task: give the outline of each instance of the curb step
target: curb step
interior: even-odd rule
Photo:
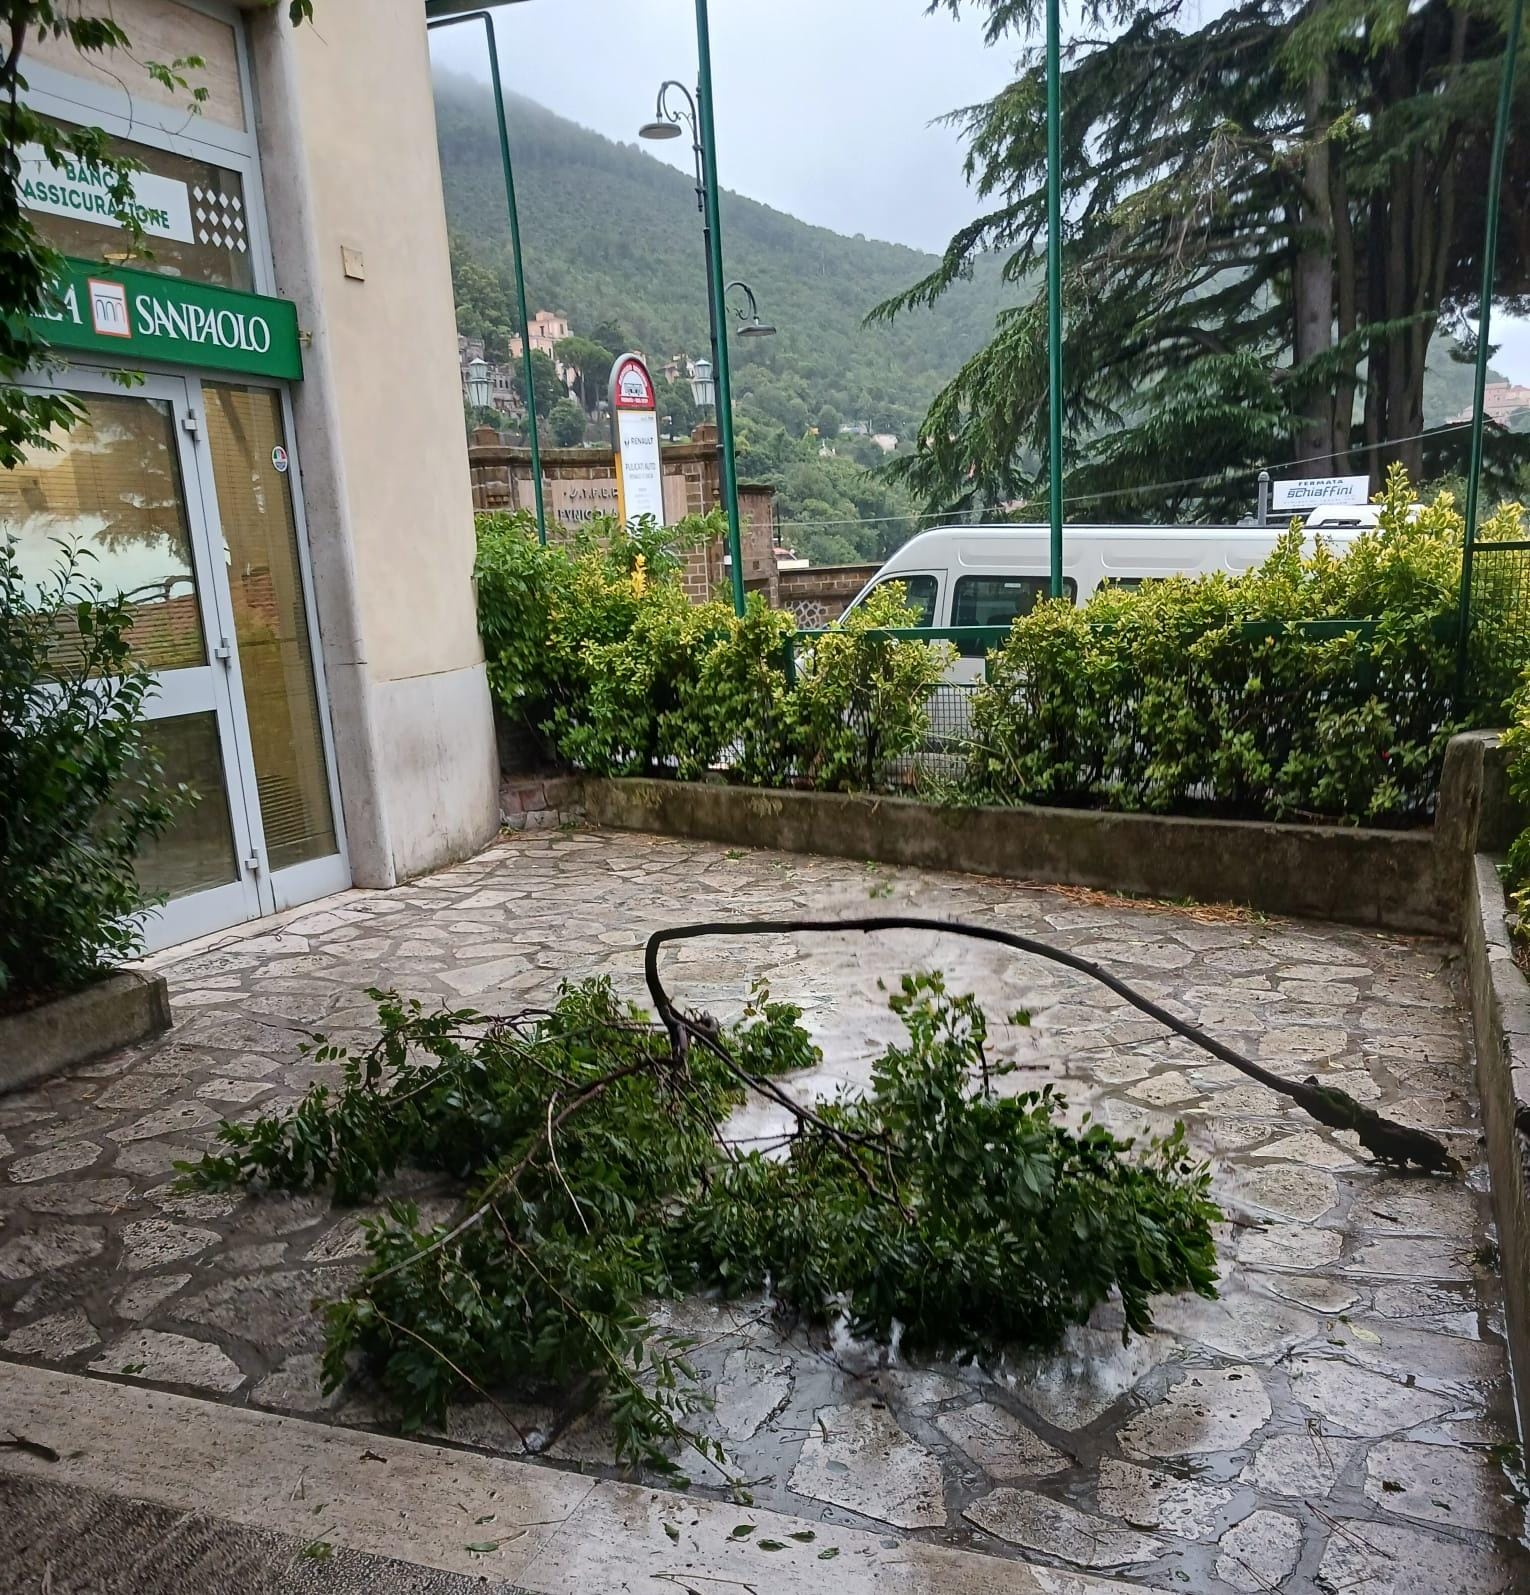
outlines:
[[[56,1451],[57,1461],[16,1448],[0,1450],[0,1556],[9,1588],[67,1595],[273,1595],[309,1591],[377,1595],[598,1595],[748,1588],[761,1595],[828,1588],[849,1595],[1152,1595],[1147,1587],[750,1508],[566,1473],[528,1462],[372,1434],[82,1375],[0,1361],[0,1428]],[[731,1537],[742,1520],[758,1525],[747,1539]]]

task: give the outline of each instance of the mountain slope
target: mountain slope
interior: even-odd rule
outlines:
[[[726,191],[721,202],[726,276],[746,279],[757,293],[762,317],[779,328],[775,339],[733,341],[736,401],[780,423],[815,420],[822,405],[903,436],[915,425],[938,386],[989,337],[1003,294],[996,265],[954,291],[934,310],[902,318],[891,327],[862,325],[869,308],[930,270],[935,258],[907,247],[838,235]],[[509,123],[530,307],[564,310],[581,332],[610,317],[653,359],[706,352],[707,324],[702,230],[691,179],[631,146],[617,144],[520,97],[511,97]],[[438,126],[448,219],[457,246],[496,268],[505,260],[507,232],[492,103],[487,87],[461,77],[437,78]],[[634,125],[648,106],[634,99]]]

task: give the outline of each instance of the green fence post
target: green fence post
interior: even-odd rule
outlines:
[[[1048,221],[1047,262],[1047,305],[1049,388],[1049,503],[1051,596],[1055,599],[1064,596],[1062,527],[1063,503],[1062,481],[1063,421],[1061,261],[1060,16],[1060,0],[1047,0],[1046,15],[1047,213]]]
[[[1474,544],[1476,539],[1484,431],[1484,402],[1489,346],[1489,331],[1496,260],[1501,184],[1512,104],[1517,53],[1522,27],[1525,0],[1514,0],[1509,18],[1489,167],[1477,337],[1471,438],[1465,512],[1465,543],[1463,548],[1457,670],[1457,700],[1466,695],[1471,626],[1470,615]]]
[[[709,290],[717,335],[715,380],[719,455],[731,561],[731,596],[736,615],[742,616],[746,609],[731,397],[731,372],[727,332],[717,170],[708,11],[707,0],[695,0],[698,50],[698,113],[701,123],[705,208],[708,225],[710,259]]]

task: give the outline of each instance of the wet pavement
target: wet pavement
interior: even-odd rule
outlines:
[[[516,838],[450,870],[390,893],[353,893],[162,961],[178,1023],[164,1038],[0,1101],[0,1355],[360,1426],[387,1424],[366,1390],[319,1394],[313,1297],[341,1292],[360,1266],[358,1218],[315,1197],[175,1196],[172,1164],[207,1147],[218,1118],[272,1111],[332,1071],[297,1056],[305,1031],[369,1040],[370,984],[491,1012],[545,997],[560,978],[600,971],[640,998],[642,938],[657,925],[726,915],[916,913],[966,917],[1044,937],[1095,960],[1280,1073],[1332,1082],[1397,1118],[1442,1132],[1471,1170],[1465,1182],[1378,1172],[1350,1142],[1157,1026],[1082,977],[1005,950],[927,934],[688,943],[666,961],[668,986],[687,1005],[736,1012],[755,974],[804,1007],[826,1056],[799,1096],[865,1083],[871,1058],[901,1031],[875,981],[934,966],[983,999],[1015,1090],[1051,1080],[1065,1088],[1071,1116],[1090,1111],[1122,1134],[1166,1128],[1178,1116],[1213,1163],[1224,1208],[1222,1299],[1162,1301],[1157,1334],[1125,1344],[1108,1307],[1054,1355],[988,1368],[909,1368],[844,1339],[785,1331],[763,1302],[670,1304],[661,1319],[699,1337],[697,1359],[717,1397],[710,1423],[731,1449],[761,1508],[1172,1590],[1497,1593],[1530,1587],[1512,1413],[1476,1121],[1469,1040],[1455,996],[1452,948],[1339,928],[1180,912],[998,882],[613,834],[578,832]],[[611,1471],[600,1422],[526,1411],[556,1467]],[[491,1408],[456,1412],[449,1438],[493,1451],[519,1448]],[[781,1124],[762,1103],[741,1113],[738,1134],[771,1138]],[[419,1178],[405,1183],[435,1217],[451,1211],[449,1195]],[[1023,1005],[1030,1027],[997,1022]]]

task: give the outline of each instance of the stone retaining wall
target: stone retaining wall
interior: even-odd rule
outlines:
[[[1475,1037],[1479,1090],[1502,1265],[1508,1338],[1522,1433],[1530,1433],[1530,984],[1514,961],[1507,902],[1496,855],[1479,854],[1473,862],[1465,936],[1469,991]]]
[[[501,823],[504,828],[517,831],[556,829],[563,825],[578,823],[584,816],[582,793],[583,783],[579,778],[566,776],[514,776],[503,779],[500,790]]]

